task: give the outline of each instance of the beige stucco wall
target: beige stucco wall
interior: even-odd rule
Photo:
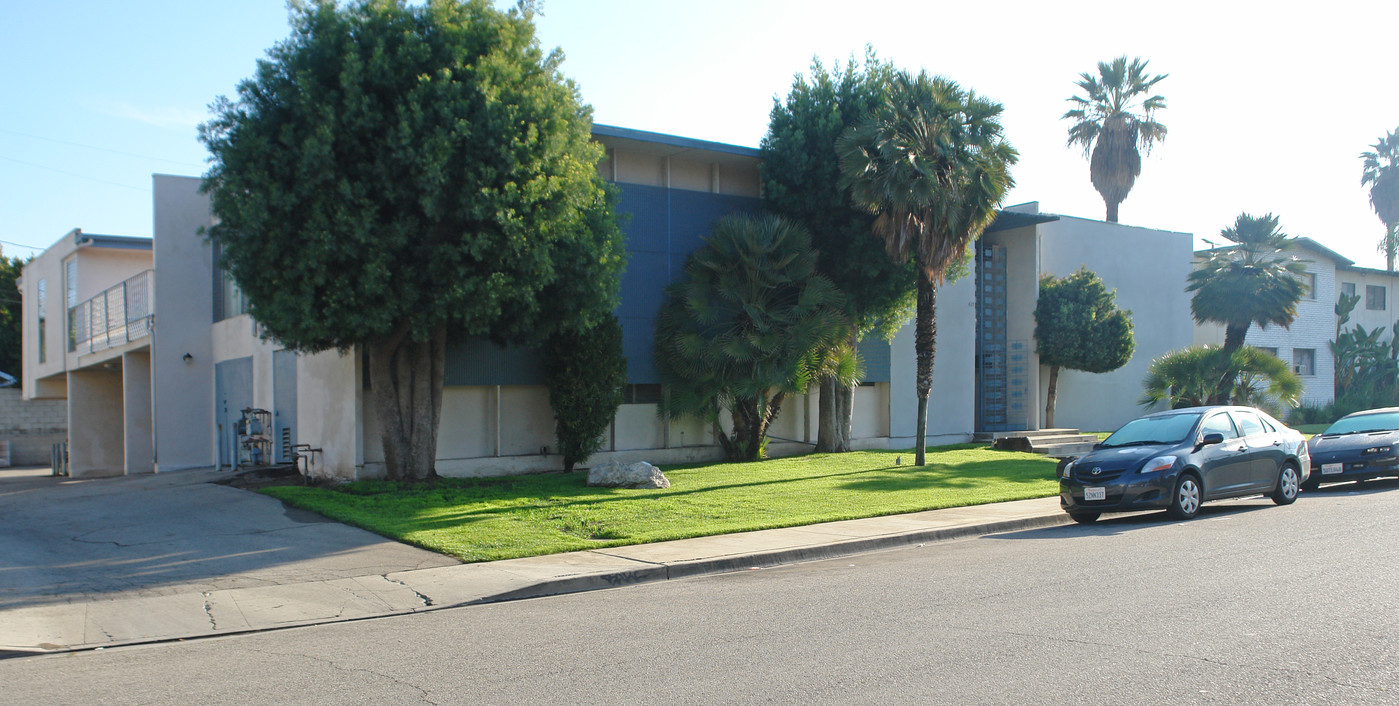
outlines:
[[[114,363],[111,367],[99,367],[68,372],[69,456],[69,471],[73,478],[122,475],[125,471],[124,405],[122,390],[122,372],[119,364]]]
[[[124,463],[126,474],[149,473],[155,471],[153,437],[151,371],[149,349],[125,352],[121,357],[123,405]]]
[[[929,398],[926,437],[928,445],[963,442],[971,439],[975,421],[975,277],[969,274],[956,282],[945,284],[938,291],[936,348],[932,389]],[[901,328],[892,342],[888,399],[888,423],[891,448],[908,448],[914,444],[917,406],[914,340],[914,321]]]
[[[1147,411],[1137,404],[1149,362],[1168,351],[1192,345],[1195,335],[1185,284],[1193,262],[1193,239],[1189,234],[1142,228],[1063,216],[1059,221],[1039,225],[1042,272],[1063,277],[1084,266],[1097,273],[1109,289],[1115,290],[1117,307],[1132,311],[1136,344],[1135,356],[1123,367],[1110,373],[1094,374],[1065,370],[1060,372],[1055,426],[1091,430],[1111,430]],[[1036,392],[1040,420],[1048,381],[1048,367],[1041,367]],[[1033,341],[1033,310],[1035,299],[1030,299],[1027,325]]]
[[[598,164],[599,174],[605,179],[617,182],[730,195],[757,197],[761,196],[760,177],[756,158],[725,154],[719,155],[698,150],[653,143],[639,143],[630,140],[602,138],[608,157]]]
[[[371,431],[361,415],[364,399],[360,374],[362,358],[357,351],[342,355],[334,350],[317,354],[299,356],[297,371],[297,442],[321,450],[311,455],[309,473],[316,477],[351,479],[358,477],[367,451],[365,440],[370,435],[374,436],[377,450],[377,432]]]
[[[153,175],[154,222],[154,271],[156,324],[152,338],[153,402],[157,471],[166,471],[212,466],[216,463],[213,352],[210,330],[213,306],[212,253],[198,230],[211,224],[208,197],[199,193],[200,179],[193,177]]]

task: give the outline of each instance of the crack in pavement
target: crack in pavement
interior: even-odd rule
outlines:
[[[413,592],[417,596],[419,600],[423,602],[424,607],[430,607],[434,605],[433,599],[410,586],[401,580],[391,578],[386,574],[381,574],[381,578],[389,582],[401,585]]]
[[[217,622],[212,612],[212,607],[210,599],[211,593],[206,591],[202,593],[204,598],[203,607],[211,625],[211,629],[217,631],[218,627]]]
[[[437,702],[429,699],[429,692],[425,689],[409,682],[404,681],[394,676],[366,668],[342,666],[333,660],[300,653],[285,653],[259,649],[251,649],[256,653],[275,656],[293,658],[298,657],[323,664],[337,671],[344,673],[361,672],[385,679],[397,685],[407,687],[418,692],[421,700],[425,703],[438,706]]]

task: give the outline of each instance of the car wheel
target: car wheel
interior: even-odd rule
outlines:
[[[1191,519],[1198,514],[1203,495],[1201,486],[1197,477],[1189,473],[1183,473],[1177,480],[1168,510],[1168,514],[1174,519],[1183,520]]]
[[[1277,484],[1270,498],[1278,505],[1286,505],[1296,501],[1299,489],[1299,477],[1297,469],[1290,463],[1285,463],[1280,470]]]
[[[1077,523],[1082,524],[1090,524],[1096,522],[1099,518],[1101,513],[1097,512],[1069,512],[1070,517]]]

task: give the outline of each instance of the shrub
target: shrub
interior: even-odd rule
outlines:
[[[550,337],[544,346],[544,363],[546,383],[556,422],[556,437],[563,457],[564,471],[571,471],[576,464],[584,461],[603,446],[602,435],[609,425],[622,401],[623,389],[626,383],[626,361],[623,354],[621,325],[613,314],[593,328],[581,331],[572,330],[561,332]]]

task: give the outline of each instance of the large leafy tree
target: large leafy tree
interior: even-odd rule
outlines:
[[[1106,221],[1117,222],[1119,205],[1128,195],[1141,171],[1142,159],[1140,149],[1150,150],[1155,143],[1165,139],[1168,129],[1155,118],[1156,111],[1166,108],[1166,98],[1153,92],[1157,83],[1166,78],[1167,74],[1152,76],[1147,71],[1148,62],[1139,58],[1128,59],[1124,56],[1097,65],[1098,75],[1084,72],[1076,83],[1083,93],[1067,99],[1074,106],[1061,117],[1073,121],[1068,133],[1068,146],[1080,145],[1090,161],[1090,176],[1093,185],[1106,202]]]
[[[16,283],[27,261],[0,254],[0,371],[16,379],[22,379],[22,299]],[[0,384],[5,381],[0,377]]]
[[[1374,144],[1371,150],[1360,154],[1363,162],[1362,185],[1370,185],[1370,203],[1385,227],[1386,233],[1378,248],[1386,257],[1387,269],[1392,272],[1395,268],[1396,252],[1399,252],[1399,129],[1388,133]]]
[[[776,418],[786,395],[804,391],[820,367],[821,354],[848,331],[842,295],[827,278],[818,273],[808,233],[798,224],[775,215],[731,215],[718,221],[703,246],[688,256],[683,279],[667,288],[667,299],[658,316],[655,344],[656,365],[668,392],[661,410],[673,418],[690,413],[708,420],[729,460],[750,461],[760,459],[768,428]],[[726,435],[719,424],[722,410],[731,413],[733,431]]]
[[[928,397],[931,389],[935,348],[936,291],[950,267],[960,262],[969,246],[995,218],[997,208],[1014,183],[1009,172],[1019,155],[1005,139],[1000,121],[1002,106],[945,78],[899,71],[891,81],[889,101],[843,133],[837,142],[843,185],[850,189],[853,203],[877,215],[873,223],[874,233],[884,241],[887,254],[896,262],[912,260],[917,270],[915,350],[917,362],[916,381],[918,399],[915,464],[924,465]]]
[[[200,136],[214,157],[204,183],[219,222],[208,231],[268,335],[301,352],[361,348],[368,354],[372,404],[381,429],[387,472],[392,479],[433,478],[448,338],[486,335],[499,342],[536,342],[561,327],[587,328],[614,307],[624,251],[606,191],[595,170],[602,149],[590,141],[590,110],[559,70],[560,53],[544,54],[535,38],[530,3],[502,12],[485,0],[435,0],[412,6],[404,0],[292,3],[292,34],[259,62],[255,76],[239,84],[237,100],[219,99]]]
[[[841,381],[853,377],[855,346],[863,336],[873,334],[889,339],[910,316],[914,304],[915,270],[909,263],[896,263],[884,254],[882,243],[871,235],[874,214],[852,205],[849,186],[841,183],[835,142],[842,132],[885,102],[894,69],[868,49],[862,65],[853,57],[847,65],[827,70],[820,61],[813,60],[809,77],[797,75],[785,100],[774,99],[768,131],[762,142],[764,193],[774,211],[807,227],[817,254],[817,269],[837,286],[845,296],[850,329],[832,352],[833,369],[820,380],[817,451],[845,451],[850,449],[854,387]]]
[[[1082,268],[1068,277],[1058,278],[1046,274],[1040,280],[1037,304],[1034,314],[1036,325],[1034,333],[1040,362],[1050,368],[1045,414],[1047,428],[1053,428],[1059,372],[1062,367],[1092,373],[1110,372],[1123,366],[1131,359],[1135,346],[1131,313],[1116,308],[1114,291],[1110,291],[1096,273]]]

